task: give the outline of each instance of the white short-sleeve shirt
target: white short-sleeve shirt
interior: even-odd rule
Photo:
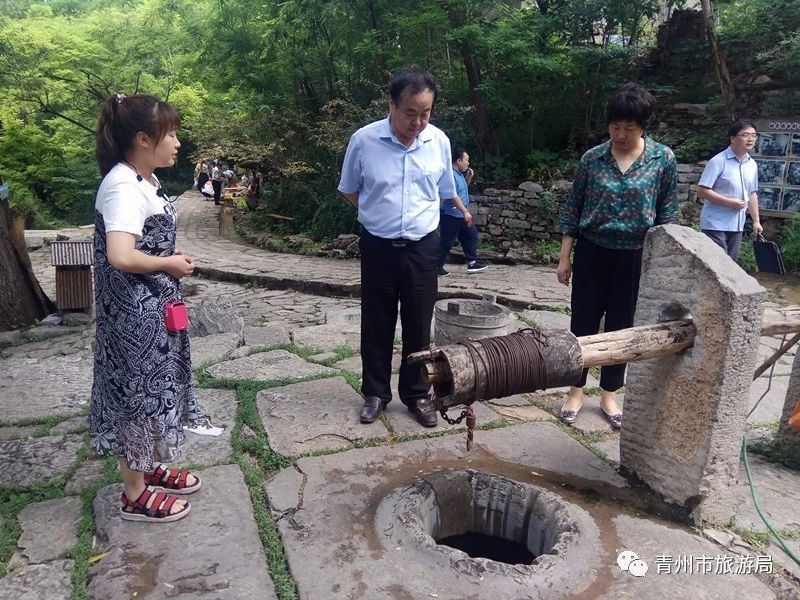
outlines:
[[[134,235],[137,240],[141,239],[146,219],[157,214],[170,214],[174,219],[175,215],[166,199],[156,194],[157,188],[145,180],[139,181],[135,172],[123,163],[117,163],[102,181],[97,193],[95,209],[103,215],[106,232],[121,231]],[[153,175],[153,179],[157,185],[159,181]]]

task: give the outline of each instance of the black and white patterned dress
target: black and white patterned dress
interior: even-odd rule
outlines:
[[[154,463],[175,461],[180,455],[180,447],[185,439],[183,425],[192,423],[202,416],[196,402],[191,380],[192,373],[188,332],[168,333],[164,325],[163,308],[165,303],[179,300],[179,282],[165,272],[135,274],[117,270],[107,260],[106,229],[133,232],[141,227],[136,249],[153,256],[170,256],[175,252],[176,232],[176,216],[174,207],[155,194],[155,188],[147,182],[137,181],[134,173],[124,165],[117,165],[106,177],[101,185],[96,206],[95,259],[96,338],[94,376],[89,421],[92,449],[96,454],[121,456],[133,471],[153,471]]]

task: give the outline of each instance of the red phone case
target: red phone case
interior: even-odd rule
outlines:
[[[185,304],[181,301],[168,303],[164,305],[164,318],[167,331],[171,333],[176,333],[188,329],[189,323],[188,312]]]

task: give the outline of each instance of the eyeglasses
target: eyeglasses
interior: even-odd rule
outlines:
[[[758,139],[759,135],[760,134],[754,133],[747,133],[743,134],[736,134],[738,135],[735,137],[739,137],[747,139]]]

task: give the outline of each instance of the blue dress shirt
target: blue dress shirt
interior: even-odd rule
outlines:
[[[465,207],[469,205],[470,200],[469,197],[468,186],[464,174],[457,170],[453,171],[455,180],[456,192]],[[447,199],[442,202],[441,209],[442,213],[453,217],[464,218],[464,216],[454,205],[451,199]]]
[[[383,238],[418,240],[436,229],[439,223],[440,198],[451,199],[456,193],[451,160],[450,139],[439,129],[429,123],[418,135],[409,148],[399,142],[391,130],[389,117],[361,128],[352,135],[345,156],[338,190],[345,194],[358,193],[358,220],[372,235]]]
[[[749,200],[751,193],[758,191],[758,170],[756,162],[747,153],[741,163],[730,146],[709,160],[698,182],[700,186],[706,187],[717,193],[729,198]],[[739,209],[721,205],[705,200],[701,213],[700,220],[701,229],[732,232],[738,232],[743,230],[748,204],[743,208]]]

